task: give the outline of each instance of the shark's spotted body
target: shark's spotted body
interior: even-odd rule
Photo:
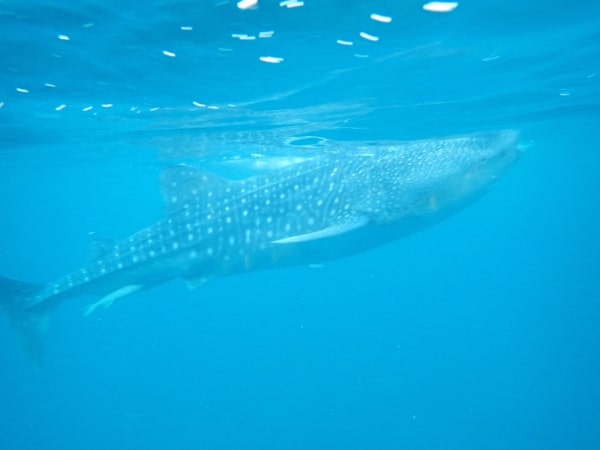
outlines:
[[[288,265],[316,263],[356,253],[422,228],[450,214],[484,191],[512,162],[518,154],[516,132],[506,131],[438,140],[358,146],[352,149],[319,156],[241,181],[229,181],[204,171],[183,166],[171,168],[164,172],[162,181],[167,213],[165,219],[107,248],[92,262],[52,283],[38,287],[6,279],[0,279],[0,301],[21,327],[31,331],[38,318],[52,305],[65,298],[83,294],[97,295],[101,299],[89,307],[87,313],[141,289],[178,277],[185,279],[192,288],[216,277],[247,271]]]

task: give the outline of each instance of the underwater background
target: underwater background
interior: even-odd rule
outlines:
[[[54,313],[47,335],[43,365],[37,369],[24,354],[6,316],[0,314],[0,449],[600,449],[600,176],[600,4],[596,2],[482,0],[443,4],[443,13],[422,1],[354,1],[350,0],[250,1],[4,0],[0,2],[0,275],[30,281],[51,281],[87,262],[92,239],[124,237],[161,219],[163,212],[159,181],[161,170],[174,164],[203,161],[206,165],[255,166],[283,157],[316,154],[326,142],[356,143],[436,138],[482,131],[519,129],[524,155],[485,198],[436,226],[367,253],[315,267],[288,268],[221,279],[192,292],[179,280],[137,294],[84,318],[85,299],[66,302]]]

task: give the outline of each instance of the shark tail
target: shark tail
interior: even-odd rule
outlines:
[[[43,285],[28,283],[3,277],[0,277],[0,306],[6,311],[13,326],[18,336],[23,349],[38,367],[41,363],[43,352],[43,341],[49,322],[49,315],[50,311],[49,307],[43,304],[36,304],[33,300],[38,292],[42,289]]]

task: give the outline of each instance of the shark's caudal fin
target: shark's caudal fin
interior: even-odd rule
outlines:
[[[31,300],[42,287],[39,285],[27,283],[3,277],[0,277],[0,304],[7,313],[25,351],[28,355],[38,366],[41,361],[42,355],[42,341],[48,326],[49,318],[49,308],[41,305],[33,305]]]

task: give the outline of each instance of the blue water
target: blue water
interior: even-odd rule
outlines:
[[[600,8],[597,1],[463,1],[450,13],[424,12],[423,1],[378,1],[306,0],[303,7],[285,8],[275,1],[260,0],[257,9],[243,11],[228,1],[7,0],[0,7],[0,275],[31,281],[51,281],[87,261],[90,239],[125,236],[160,219],[163,210],[158,180],[163,167],[200,158],[208,164],[319,151],[320,143],[436,138],[485,130],[518,129],[527,152],[485,198],[437,226],[368,253],[315,268],[301,267],[221,279],[191,293],[179,280],[122,300],[111,308],[83,319],[84,300],[65,303],[55,312],[47,337],[44,364],[38,371],[23,354],[7,318],[0,316],[0,448],[8,449],[600,449],[600,240],[599,236]],[[392,17],[391,24],[370,20],[372,12]],[[278,64],[259,61],[265,55],[284,59]],[[360,38],[360,31],[379,37],[377,43]],[[336,44],[337,39],[353,41],[352,47]],[[258,38],[260,31],[274,31],[272,37]],[[232,33],[257,37],[240,41]]]

